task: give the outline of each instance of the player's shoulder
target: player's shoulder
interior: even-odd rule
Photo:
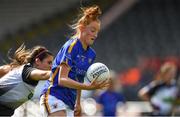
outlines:
[[[78,40],[73,38],[70,38],[64,45],[63,47],[69,50],[70,51],[71,51],[75,48],[78,48]]]
[[[35,68],[34,68],[32,64],[28,63],[23,65],[24,66],[23,69],[37,69]]]

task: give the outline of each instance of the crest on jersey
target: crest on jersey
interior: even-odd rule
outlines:
[[[55,109],[58,107],[58,104],[56,103],[51,106]]]
[[[84,62],[84,61],[86,58],[87,57],[82,55],[81,58],[82,62]]]

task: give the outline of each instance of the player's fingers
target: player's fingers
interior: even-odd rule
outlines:
[[[99,84],[97,80],[98,80],[98,77],[97,77],[93,79],[91,83],[93,85],[98,85]]]
[[[104,88],[109,87],[110,83],[109,80],[106,80],[102,82],[101,81],[100,88]]]

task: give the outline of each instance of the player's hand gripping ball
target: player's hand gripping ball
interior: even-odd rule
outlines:
[[[110,77],[110,73],[108,68],[105,64],[101,63],[97,62],[99,63],[95,63],[90,66],[87,71],[87,78],[90,82],[96,79],[97,82],[101,82],[109,79]]]

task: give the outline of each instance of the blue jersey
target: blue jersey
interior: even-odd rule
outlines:
[[[118,102],[120,102],[125,103],[125,99],[123,95],[120,93],[114,92],[116,91],[110,91],[108,90],[106,91],[100,95],[101,96],[97,98],[97,101],[98,103],[103,105],[103,115],[106,116],[116,116],[116,110]]]
[[[85,50],[82,45],[82,44],[79,39],[70,39],[65,43],[58,53],[53,62],[52,68],[52,72],[51,79],[47,81],[45,88],[43,92],[44,93],[46,93],[46,95],[52,95],[61,100],[70,107],[70,108],[74,110],[75,100],[76,102],[76,96],[77,94],[76,89],[69,88],[61,86],[58,85],[59,67],[59,65],[63,63],[67,64],[70,68],[70,71],[68,75],[69,78],[78,82],[83,83],[86,72],[89,66],[94,62],[96,55],[94,50],[90,47],[89,47]]]

